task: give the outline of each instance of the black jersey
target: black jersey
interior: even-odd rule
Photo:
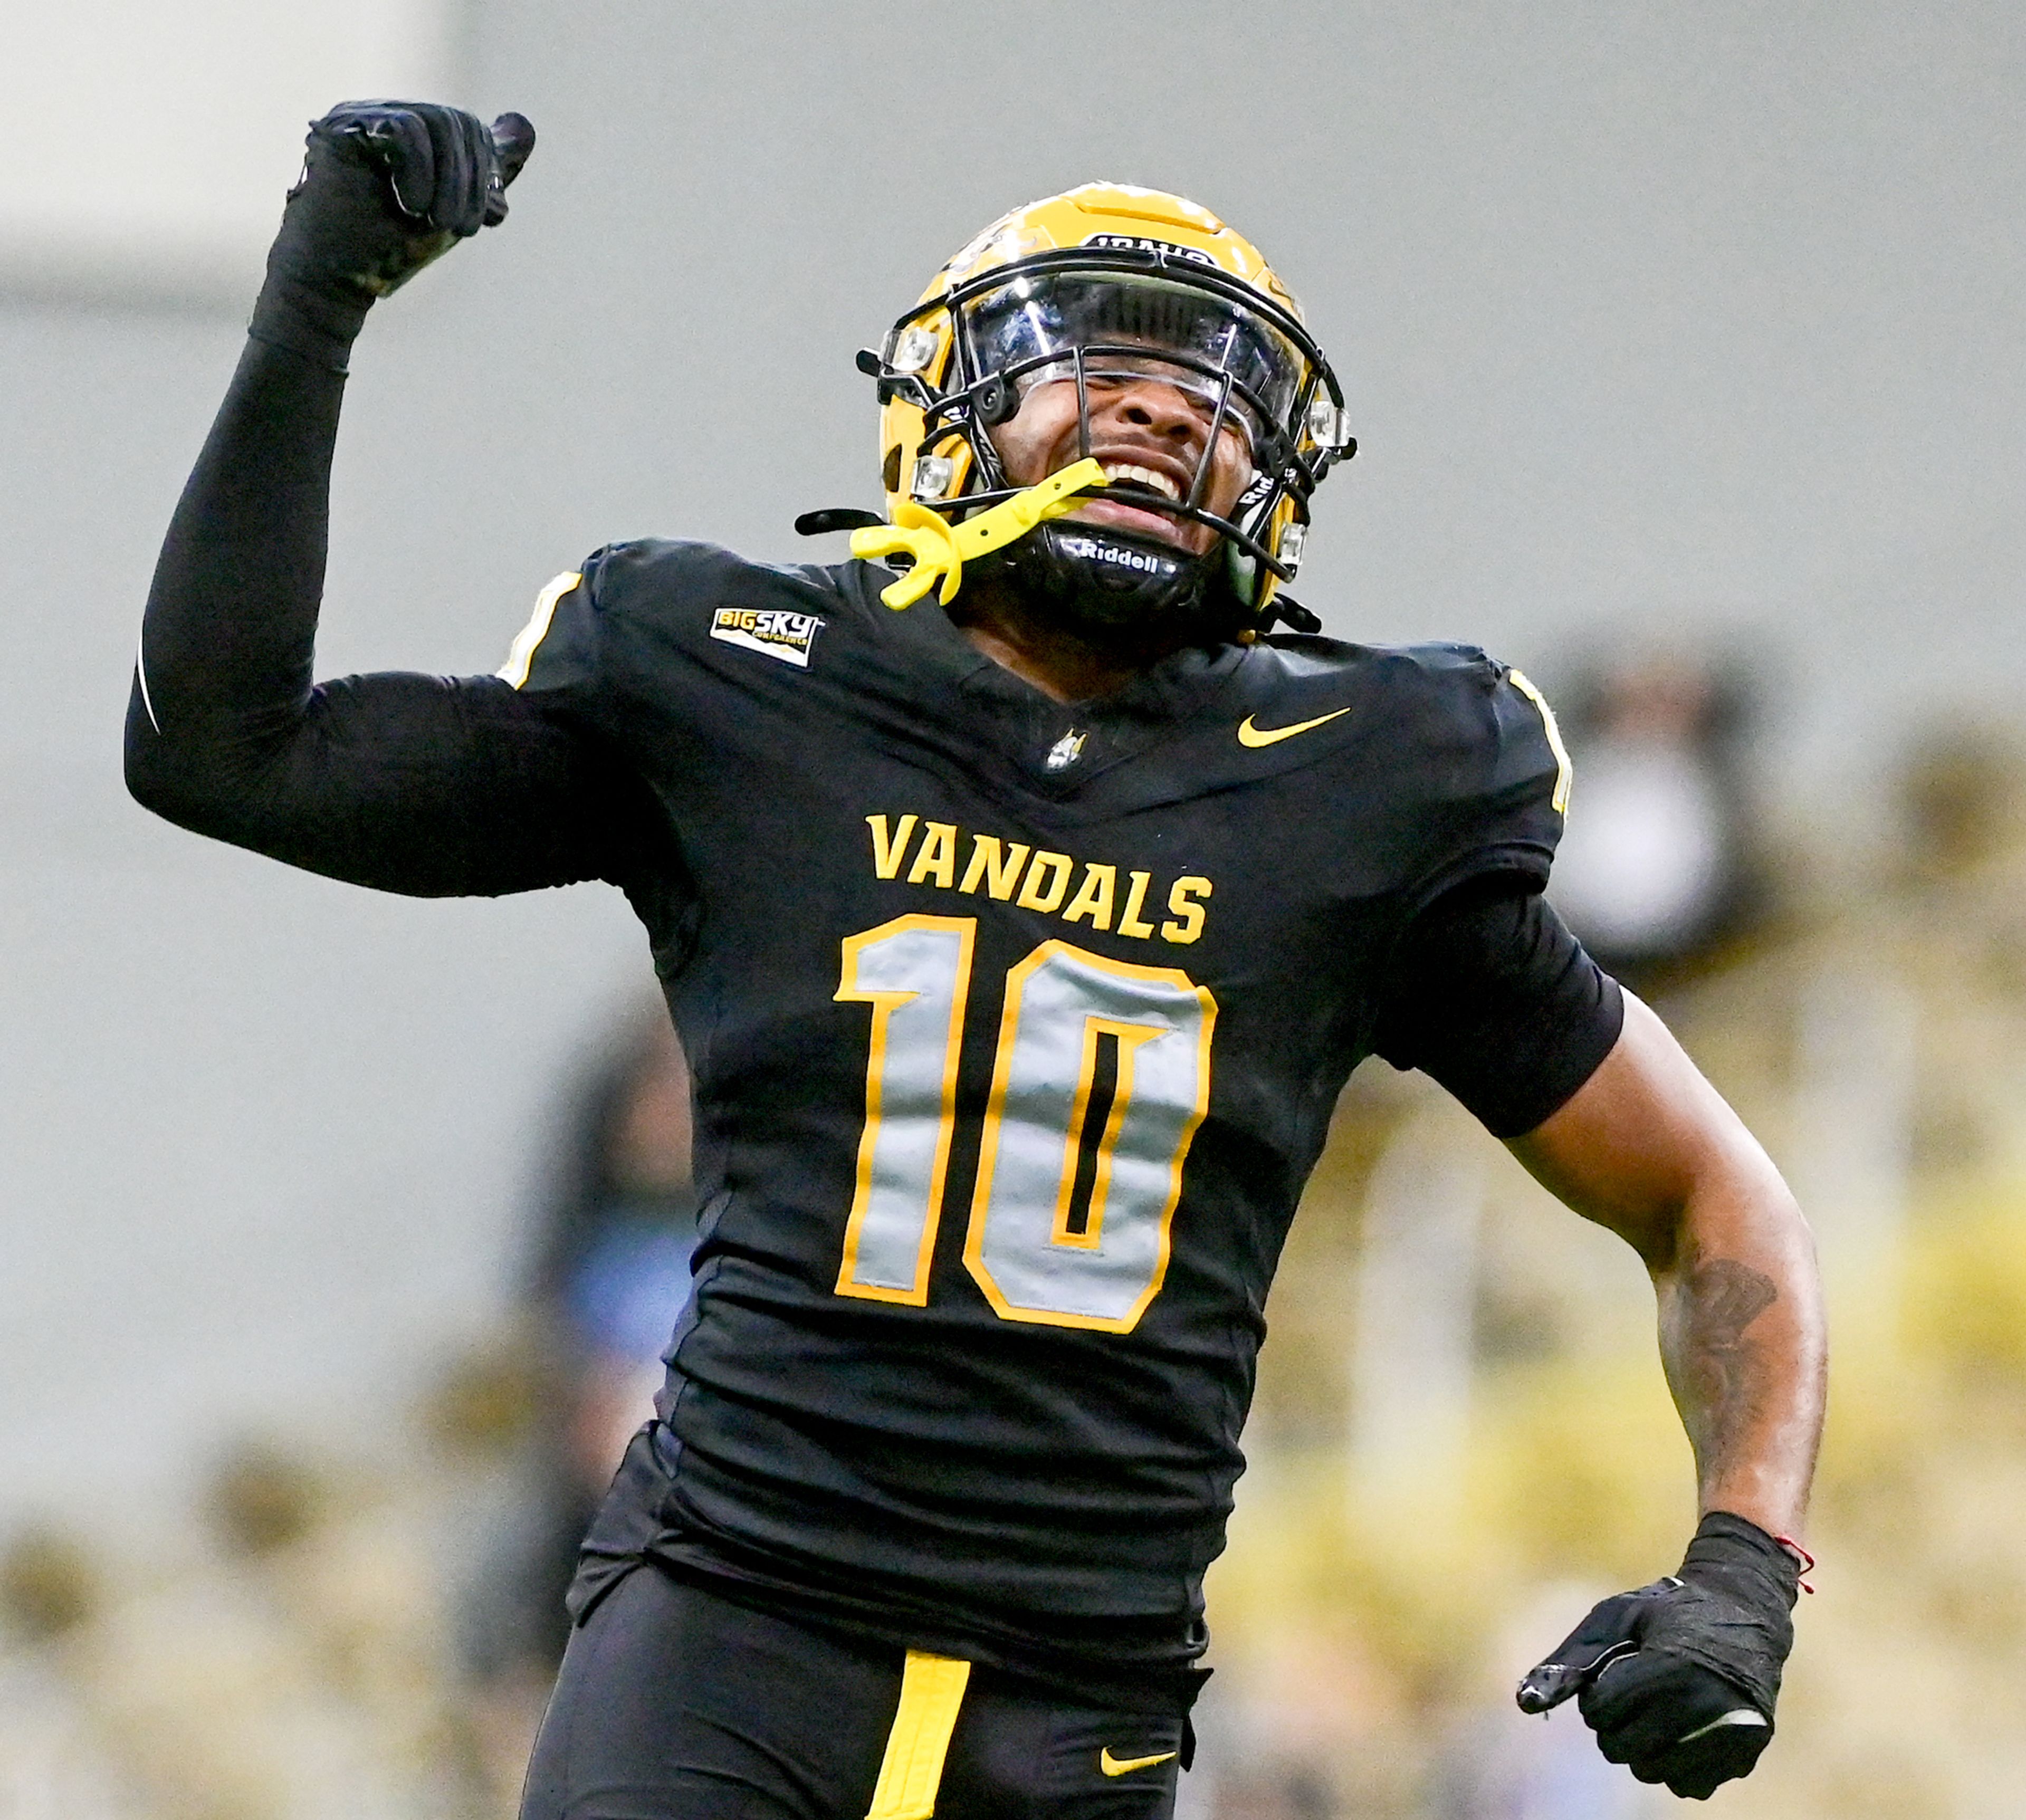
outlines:
[[[1371,1048],[1387,962],[1417,910],[1462,881],[1494,871],[1545,879],[1567,776],[1550,720],[1525,681],[1472,648],[1376,649],[1302,636],[1175,654],[1106,701],[1061,706],[985,658],[933,605],[897,614],[879,602],[881,569],[760,566],[707,545],[650,542],[608,548],[549,591],[503,675],[550,716],[584,726],[650,785],[674,836],[683,886],[647,901],[654,951],[694,1077],[701,1232],[694,1295],[669,1348],[661,1434],[626,1494],[666,1530],[798,1580],[1029,1619],[1187,1620],[1224,1532],[1274,1263],[1346,1076]]]
[[[343,380],[325,366],[251,340],[165,540],[149,602],[127,725],[126,776],[139,801],[188,827],[339,879],[415,895],[504,893],[601,877],[623,886],[644,922],[694,1074],[702,1226],[693,1298],[671,1344],[661,1421],[637,1440],[588,1538],[578,1610],[644,1554],[925,1648],[1019,1669],[1066,1665],[1093,1689],[1199,1650],[1200,1577],[1221,1544],[1273,1264],[1342,1081],[1368,1050],[1429,1071],[1501,1136],[1531,1130],[1582,1085],[1618,1037],[1619,998],[1540,899],[1568,781],[1551,721],[1523,679],[1462,647],[1387,650],[1297,636],[1170,656],[1105,702],[1060,707],[983,657],[936,605],[886,610],[875,569],[766,568],[692,543],[615,547],[548,591],[501,676],[365,676],[313,683],[329,471]]]

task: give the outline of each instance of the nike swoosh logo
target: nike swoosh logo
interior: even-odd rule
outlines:
[[[1166,1762],[1176,1756],[1177,1752],[1172,1751],[1167,1752],[1122,1760],[1114,1757],[1107,1746],[1102,1749],[1100,1754],[1100,1769],[1107,1777],[1116,1777]]]
[[[1237,736],[1241,745],[1254,748],[1269,746],[1313,729],[1351,711],[1346,707],[1303,721],[1272,729],[1258,729],[1250,715],[1237,728]]]

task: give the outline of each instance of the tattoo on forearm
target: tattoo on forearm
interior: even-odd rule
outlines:
[[[1768,1276],[1733,1259],[1715,1259],[1694,1267],[1683,1287],[1678,1318],[1678,1367],[1688,1393],[1685,1414],[1705,1471],[1720,1466],[1757,1413],[1761,1387],[1757,1381],[1758,1347],[1745,1338],[1747,1328],[1778,1298],[1777,1287]]]

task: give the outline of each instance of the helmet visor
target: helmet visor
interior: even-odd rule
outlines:
[[[1239,301],[1169,278],[1120,272],[1023,274],[962,307],[963,326],[978,374],[1007,374],[1022,385],[1068,377],[1079,352],[1086,374],[1153,372],[1214,403],[1228,392],[1228,411],[1256,449],[1276,432],[1286,432],[1310,370],[1308,361],[1284,336]]]

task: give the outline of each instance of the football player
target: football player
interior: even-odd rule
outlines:
[[[1273,1266],[1346,1074],[1371,1052],[1440,1080],[1564,1201],[1633,1243],[1657,1285],[1662,1352],[1698,1463],[1703,1517],[1677,1572],[1600,1605],[1521,1686],[1531,1711],[1574,1696],[1612,1759],[1696,1797],[1748,1770],[1771,1734],[1823,1391],[1824,1333],[1807,1230],[1767,1159],[1652,1015],[1599,972],[1541,900],[1571,781],[1552,717],[1531,683],[1469,647],[1373,647],[1328,640],[1287,597],[1316,487],[1352,450],[1339,385],[1284,286],[1248,242],[1198,205],[1155,191],[1095,183],[1009,214],[966,246],[860,363],[878,386],[886,514],[816,513],[804,529],[853,532],[852,560],[775,566],[692,542],[614,543],[550,584],[496,676],[372,675],[311,685],[330,466],[349,350],[374,302],[505,211],[532,130],[425,104],[349,104],[314,124],[236,375],[169,531],[148,606],[128,725],[127,778],[142,803],[189,827],[340,879],[411,894],[498,893],[602,878],[635,904],[694,1073],[700,1241],[655,1420],[637,1436],[584,1546],[571,1642],[529,1774],[527,1817],[1166,1814],[1188,1757],[1206,1568],[1221,1546]]]

